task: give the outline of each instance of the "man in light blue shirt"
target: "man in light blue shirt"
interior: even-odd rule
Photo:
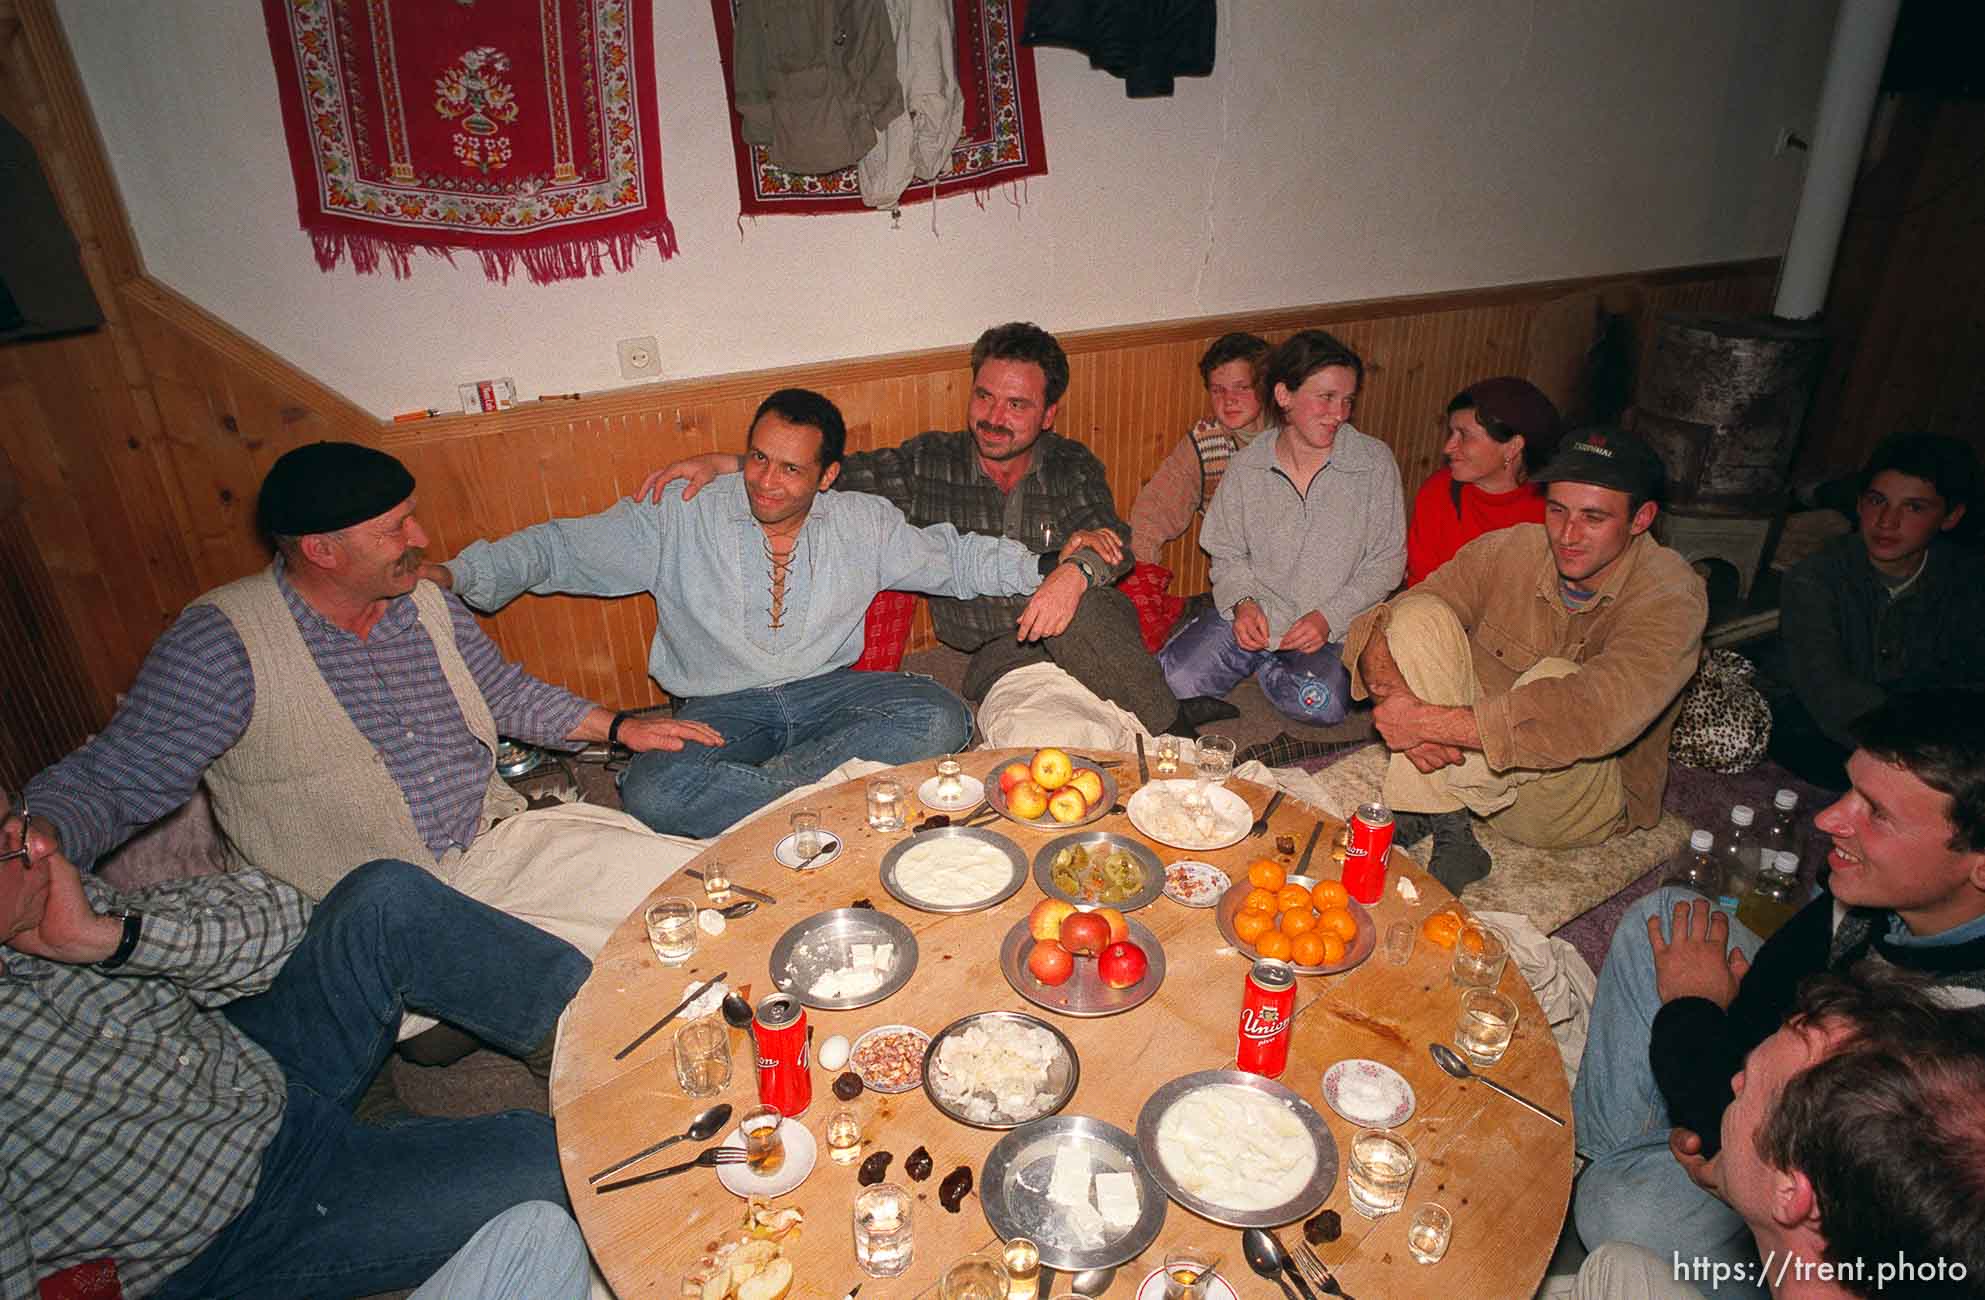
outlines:
[[[625,499],[601,514],[540,524],[494,542],[477,542],[429,575],[477,609],[493,611],[523,591],[618,596],[647,591],[658,607],[649,673],[678,703],[675,716],[684,734],[675,747],[637,754],[620,782],[624,808],[658,831],[705,837],[854,757],[898,764],[960,750],[971,739],[971,712],[955,695],[923,677],[851,670],[862,649],[864,614],[877,592],[894,588],[965,598],[1030,594],[1055,556],[1038,557],[1013,540],[960,533],[948,523],[916,529],[884,498],[853,492],[822,493],[838,477],[847,434],[834,403],[806,389],[784,389],[765,399],[754,417],[741,473],[722,476],[690,502],[675,487],[654,504]]]

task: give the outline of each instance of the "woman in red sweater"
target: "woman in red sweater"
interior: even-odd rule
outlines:
[[[1544,497],[1529,480],[1530,471],[1548,461],[1563,431],[1556,406],[1535,386],[1517,377],[1497,377],[1468,386],[1447,405],[1448,437],[1442,451],[1447,464],[1428,478],[1416,495],[1408,524],[1406,585],[1415,586],[1452,557],[1464,544],[1485,533],[1521,523],[1544,521]]]

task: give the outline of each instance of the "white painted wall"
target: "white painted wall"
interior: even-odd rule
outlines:
[[[675,378],[969,342],[985,325],[1021,316],[1061,330],[1782,254],[1799,190],[1801,155],[1771,156],[1779,127],[1810,128],[1833,20],[1834,0],[1222,0],[1217,71],[1164,100],[1129,102],[1118,83],[1069,50],[1036,51],[1050,173],[1018,189],[940,202],[906,209],[900,230],[883,214],[754,220],[739,228],[726,105],[707,0],[655,0],[667,200],[682,252],[666,263],[648,249],[629,273],[547,287],[486,283],[476,260],[417,259],[412,280],[319,271],[298,224],[261,7],[250,0],[57,0],[150,273],[376,413],[454,404],[457,381],[508,374],[522,395],[619,387],[616,339],[658,334],[664,377]]]

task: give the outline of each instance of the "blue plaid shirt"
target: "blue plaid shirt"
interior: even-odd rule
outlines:
[[[25,794],[34,813],[54,823],[70,860],[86,867],[142,827],[180,807],[193,794],[208,766],[242,737],[254,710],[255,684],[247,653],[232,623],[214,605],[189,606],[152,648],[128,696],[101,734],[27,783]],[[442,671],[436,648],[419,622],[411,596],[397,598],[365,639],[324,619],[295,592],[278,560],[276,579],[318,669],[362,735],[374,746],[407,799],[414,826],[436,857],[472,841],[478,826],[494,755],[471,733]],[[503,735],[542,744],[563,743],[593,705],[508,663],[460,600],[446,597],[458,648]]]

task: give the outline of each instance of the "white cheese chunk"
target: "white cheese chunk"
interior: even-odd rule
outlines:
[[[1048,1196],[1050,1202],[1063,1207],[1089,1207],[1090,1162],[1086,1153],[1077,1145],[1069,1144],[1057,1148]]]
[[[1135,1174],[1127,1172],[1106,1172],[1095,1175],[1095,1196],[1097,1207],[1106,1223],[1112,1228],[1123,1229],[1134,1225],[1139,1218],[1140,1206]]]

